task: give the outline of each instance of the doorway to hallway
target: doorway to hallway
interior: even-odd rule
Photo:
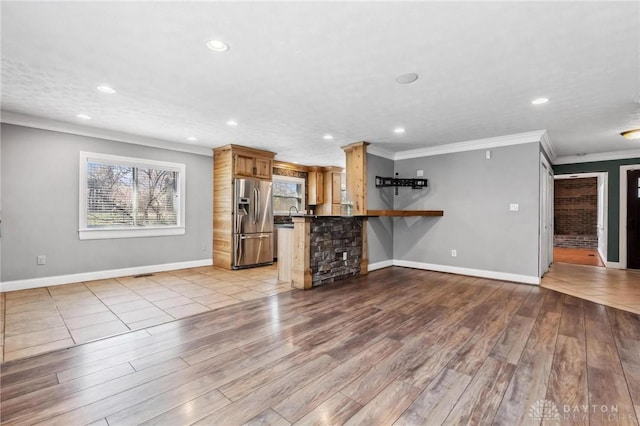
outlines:
[[[607,173],[583,173],[581,174],[561,175],[555,176],[554,187],[554,261],[558,262],[596,266],[606,266],[607,247]]]

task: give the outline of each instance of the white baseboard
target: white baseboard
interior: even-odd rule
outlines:
[[[509,281],[535,285],[539,285],[541,280],[539,277],[493,271],[475,269],[443,265],[431,264],[420,262],[393,259],[393,265],[418,269],[430,270],[440,272],[450,273],[505,281]]]
[[[625,269],[621,266],[623,265],[619,262],[615,262],[607,261],[603,259],[603,260],[605,264],[606,268],[615,269]]]
[[[388,267],[393,266],[393,260],[387,260],[385,261],[384,261],[368,264],[368,271],[372,271],[385,268]]]
[[[73,274],[57,276],[30,279],[9,281],[0,283],[0,291],[4,292],[51,286],[88,281],[112,278],[142,274],[206,266],[211,266],[213,263],[212,259],[199,260],[135,267]]]

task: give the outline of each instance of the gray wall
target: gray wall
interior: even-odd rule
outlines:
[[[394,201],[393,188],[375,188],[375,176],[379,176],[386,177],[393,176],[394,170],[394,161],[380,157],[367,153],[367,209],[386,210],[392,210]],[[368,218],[367,236],[368,242],[368,260],[370,264],[393,259],[393,241],[394,237],[393,226],[393,218],[389,217]]]
[[[2,257],[2,281],[8,281],[195,260],[211,259],[212,225],[212,202],[213,162],[211,157],[18,126],[2,124],[1,187],[3,209],[1,249]],[[84,151],[182,163],[186,164],[186,234],[178,236],[95,240],[78,240],[79,151]],[[47,264],[43,266],[36,265],[36,255],[47,255]]]
[[[393,255],[395,259],[532,276],[538,276],[539,184],[539,143],[493,148],[490,160],[485,159],[485,150],[472,151],[396,161],[395,170],[402,177],[416,177],[417,170],[424,170],[424,177],[429,180],[427,189],[419,190],[400,188],[394,202],[395,209],[444,210],[444,217],[437,218],[425,217],[396,218],[394,222],[394,244]],[[519,203],[519,212],[509,212],[509,203]],[[457,249],[457,257],[451,257],[451,249]],[[370,174],[376,174],[375,168],[370,168]]]

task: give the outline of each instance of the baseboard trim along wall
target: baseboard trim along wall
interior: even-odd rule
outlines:
[[[372,271],[385,268],[388,267],[393,266],[393,260],[385,260],[387,261],[383,261],[374,263],[370,263],[368,266],[368,271]]]
[[[621,266],[623,265],[619,262],[615,262],[609,261],[604,261],[606,269],[607,268],[614,269],[625,269]]]
[[[1,292],[5,292],[73,283],[135,275],[140,274],[151,273],[190,268],[206,266],[211,266],[213,263],[212,259],[203,259],[199,260],[153,265],[90,272],[39,278],[9,281],[0,283]]]
[[[499,280],[516,282],[535,285],[539,285],[541,280],[540,277],[491,271],[466,268],[444,265],[431,264],[419,262],[394,259],[386,261],[374,263],[369,265],[369,271],[390,266],[397,266],[441,272]]]

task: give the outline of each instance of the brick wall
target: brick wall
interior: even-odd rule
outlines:
[[[326,217],[317,217],[311,223],[310,248],[310,267],[312,271],[312,285],[315,286],[352,276],[359,275],[362,258],[362,220],[354,218]],[[343,261],[343,254],[346,250],[348,259]]]
[[[597,178],[589,178],[567,179],[556,180],[554,186],[554,228],[555,232],[554,243],[557,247],[578,248],[597,248]]]

